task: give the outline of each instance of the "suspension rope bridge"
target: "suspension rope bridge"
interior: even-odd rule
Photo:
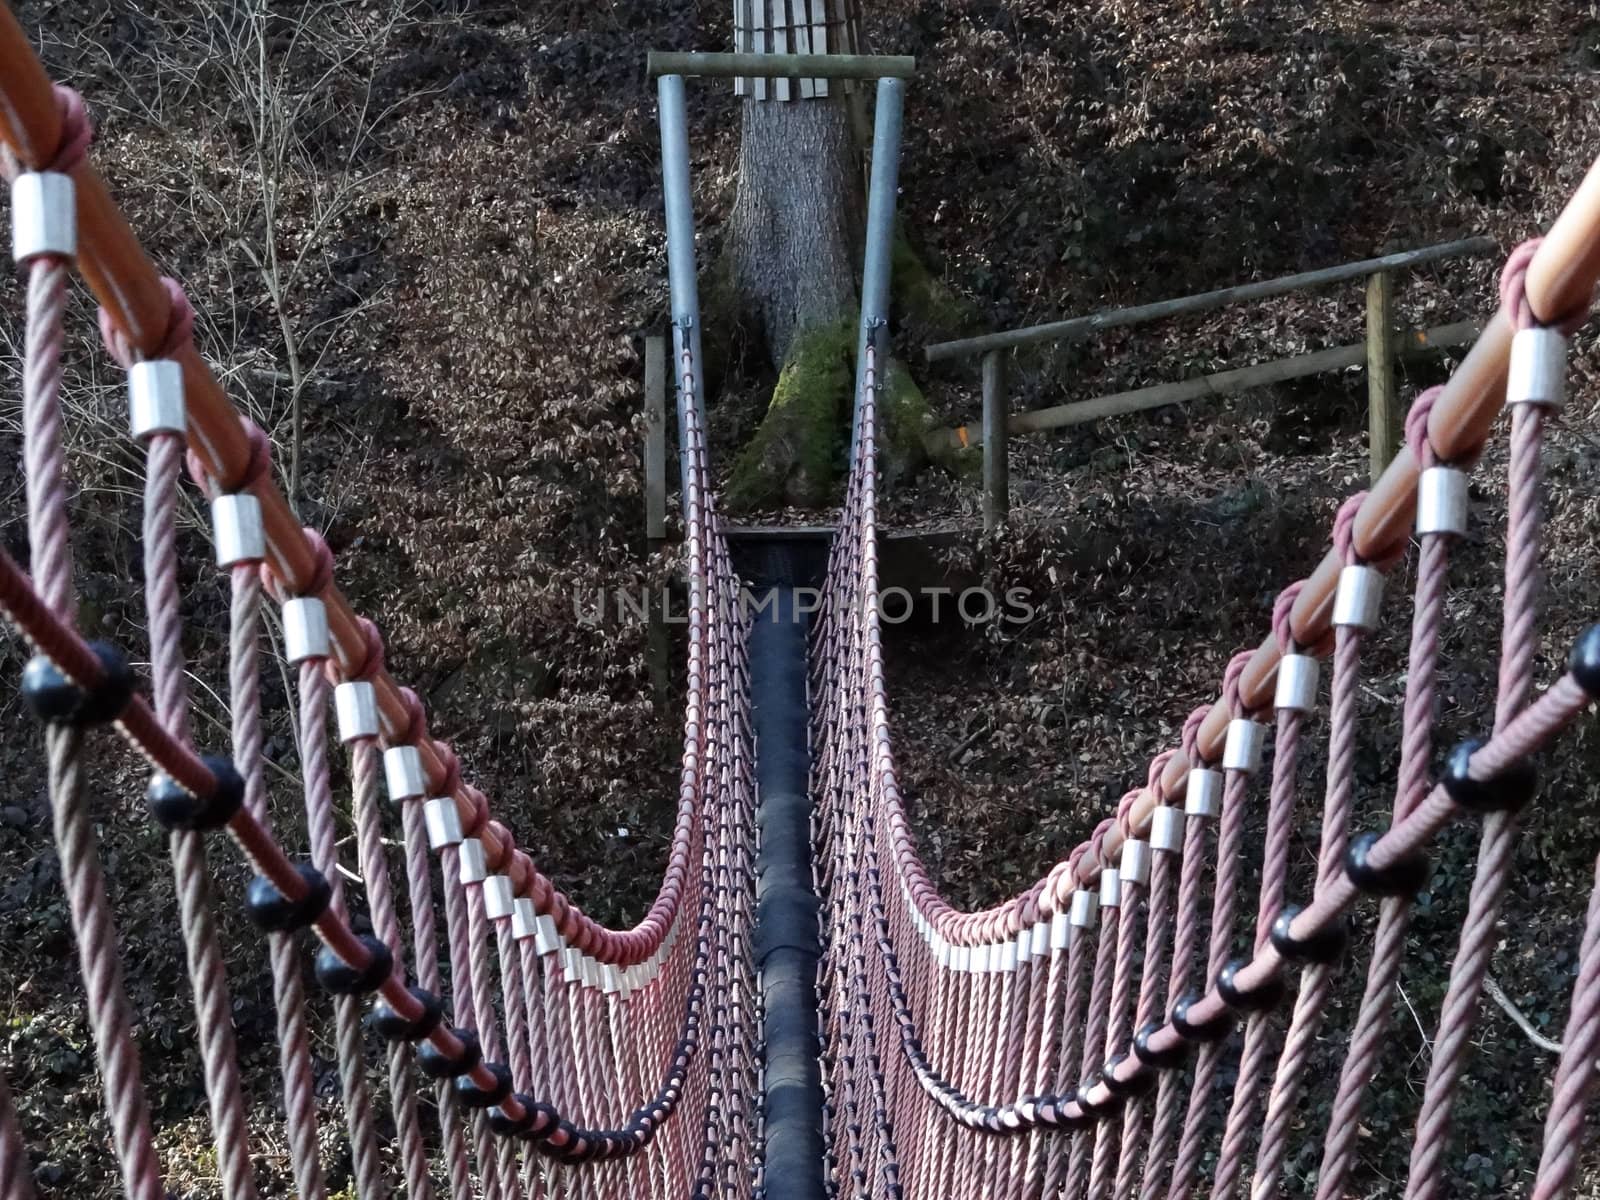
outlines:
[[[233,409],[193,345],[188,300],[147,261],[86,157],[92,133],[81,99],[50,83],[8,11],[0,14],[0,127],[12,184],[13,249],[27,288],[22,404],[31,574],[0,552],[0,606],[33,649],[21,691],[43,726],[54,829],[122,1189],[133,1200],[166,1196],[88,799],[86,745],[94,726],[111,725],[149,766],[148,812],[167,834],[224,1197],[259,1195],[213,904],[239,902],[259,929],[274,984],[287,1155],[298,1197],[327,1195],[309,1037],[324,1003],[305,989],[306,952],[331,1009],[342,1112],[359,1197],[609,1197],[1211,1198],[1282,1195],[1292,1145],[1320,1147],[1317,1200],[1348,1196],[1360,1114],[1390,1019],[1429,844],[1453,821],[1479,821],[1478,864],[1435,1035],[1404,1195],[1434,1200],[1445,1186],[1451,1113],[1465,1070],[1522,813],[1538,790],[1531,758],[1600,696],[1600,625],[1581,636],[1559,678],[1536,691],[1542,440],[1564,401],[1566,339],[1583,322],[1600,268],[1600,164],[1544,238],[1513,251],[1501,279],[1500,309],[1450,383],[1417,397],[1401,454],[1374,487],[1340,508],[1326,559],[1277,598],[1270,636],[1229,663],[1218,701],[1195,711],[1110,818],[1027,890],[985,912],[949,906],[921,861],[896,772],[878,609],[876,472],[902,81],[879,81],[851,470],[815,627],[752,628],[741,607],[706,462],[682,73],[660,78],[690,610],[677,822],[657,898],[636,927],[612,930],[583,913],[534,865],[387,668],[380,633],[339,594],[328,547],[297,523],[272,481],[267,436]],[[151,695],[141,694],[125,653],[77,630],[61,400],[66,287],[75,267],[100,301],[102,341],[127,375],[131,432],[145,454],[144,551]],[[1503,406],[1511,407],[1504,610],[1496,706],[1482,740],[1455,747],[1435,774],[1433,729],[1452,549],[1468,531],[1468,476]],[[190,727],[177,581],[176,511],[184,470],[210,502],[217,564],[230,592],[230,744],[203,753]],[[1408,554],[1418,544],[1400,758],[1387,830],[1351,828],[1362,647],[1383,617],[1385,576]],[[1600,1044],[1600,888],[1593,892],[1531,1196],[1572,1195]],[[283,657],[294,667],[305,828],[269,826],[259,683],[266,604],[281,613]],[[1313,891],[1289,895],[1291,837],[1329,656],[1326,766]],[[335,831],[330,726],[348,758],[357,863],[371,929],[353,923]],[[31,1200],[33,1180],[10,1098],[0,1078],[0,1200]],[[1312,1043],[1348,1039],[1325,1128],[1302,1115]],[[216,897],[207,857],[224,829],[257,873],[243,897]],[[1329,995],[1339,971],[1365,973],[1365,990],[1348,1029],[1334,1031]],[[1353,945],[1351,910],[1371,897],[1379,911],[1371,947]],[[372,1086],[367,1027],[383,1037],[386,1103]],[[1220,1137],[1205,1117],[1231,1077]],[[1267,815],[1260,846],[1245,835],[1256,805]],[[1251,862],[1260,868],[1254,923],[1247,921]]]

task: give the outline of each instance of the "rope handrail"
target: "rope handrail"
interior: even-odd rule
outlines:
[[[1187,1198],[1198,1170],[1205,1103],[1218,1071],[1220,1039],[1243,1018],[1245,1040],[1211,1185],[1215,1197],[1231,1196],[1245,1169],[1251,1126],[1261,1129],[1250,1194],[1276,1195],[1298,1100],[1354,905],[1367,894],[1386,897],[1368,983],[1325,1143],[1319,1200],[1337,1200],[1355,1157],[1353,1134],[1397,977],[1410,898],[1426,881],[1425,849],[1449,822],[1481,814],[1479,865],[1445,999],[1407,1176],[1406,1200],[1435,1200],[1442,1186],[1444,1149],[1515,843],[1517,812],[1534,794],[1531,755],[1600,699],[1600,625],[1580,637],[1564,674],[1532,699],[1540,538],[1540,448],[1544,426],[1563,402],[1566,340],[1585,320],[1600,260],[1600,161],[1546,237],[1521,245],[1505,264],[1498,312],[1451,382],[1420,397],[1407,420],[1407,447],[1381,480],[1340,507],[1329,552],[1315,573],[1279,595],[1269,638],[1230,661],[1220,699],[1190,714],[1179,746],[1154,756],[1147,777],[1073,853],[1026,889],[985,910],[964,913],[947,902],[921,859],[895,772],[877,603],[875,358],[860,379],[854,465],[830,562],[814,652],[816,788],[825,808],[818,845],[834,883],[823,968],[837,1029],[834,1066],[850,1155],[918,1188],[950,1186],[954,1195]],[[1504,630],[1493,734],[1457,748],[1437,782],[1428,777],[1446,548],[1465,531],[1467,477],[1503,404],[1512,407]],[[1377,621],[1383,578],[1406,553],[1414,517],[1422,547],[1393,824],[1361,838],[1350,833],[1359,645]],[[1560,1064],[1534,1196],[1554,1200],[1572,1180],[1600,1028],[1600,899],[1592,900],[1569,1027],[1581,1033]],[[1319,659],[1334,657],[1329,753],[1315,886],[1304,907],[1286,896],[1299,748],[1317,697]],[[1277,714],[1266,834],[1251,951],[1230,962],[1246,784],[1262,765],[1267,713]],[[1205,826],[1220,815],[1209,967],[1198,990],[1188,988]],[[893,1028],[901,1057],[865,1067],[847,1023],[868,1018]],[[954,1130],[907,1107],[909,1094],[975,1135],[1013,1134],[1010,1151],[979,1142],[951,1151]],[[1296,966],[1300,987],[1275,1068],[1272,1011]],[[1181,1139],[1176,1068],[1196,1043],[1203,1046]],[[861,1088],[877,1088],[884,1077],[889,1099],[874,1100],[879,1138],[863,1130]],[[1098,908],[1102,917],[1091,986],[1083,946]],[[869,964],[858,951],[863,935],[878,953]],[[1053,1076],[1038,1065],[1053,1052],[1061,1066]]]
[[[24,674],[24,696],[46,726],[51,801],[118,1161],[129,1196],[158,1200],[162,1189],[115,937],[81,782],[86,728],[109,722],[154,769],[146,798],[152,815],[169,833],[216,1139],[228,1200],[255,1196],[223,965],[211,916],[203,834],[225,828],[257,872],[245,910],[266,935],[272,969],[287,1140],[296,1193],[311,1200],[326,1196],[299,929],[317,934],[316,979],[333,998],[339,1078],[359,1195],[376,1200],[387,1192],[365,1062],[359,997],[375,997],[369,1020],[389,1041],[390,1090],[409,1190],[421,1200],[431,1191],[415,1099],[414,1067],[439,1080],[437,1109],[452,1200],[469,1200],[476,1181],[491,1200],[565,1192],[559,1165],[581,1166],[606,1194],[672,1194],[727,1169],[748,1174],[759,1111],[747,1103],[754,1064],[747,939],[754,905],[747,677],[736,584],[709,483],[691,347],[683,348],[678,374],[689,600],[688,671],[676,823],[659,893],[645,921],[625,932],[592,923],[539,873],[461,775],[452,750],[428,737],[421,701],[388,679],[376,627],[352,613],[333,583],[333,555],[314,532],[299,529],[272,481],[266,434],[236,413],[192,345],[193,312],[178,285],[155,276],[86,159],[93,132],[80,98],[45,81],[58,149],[36,156],[23,151],[40,115],[7,91],[29,70],[4,76],[6,171],[13,179],[13,250],[28,279],[23,425],[33,579],[0,550],[0,607],[37,651]],[[102,297],[100,334],[127,375],[132,436],[148,447],[144,534],[154,702],[140,696],[125,656],[75,629],[61,395],[66,280],[77,265]],[[233,757],[201,756],[191,743],[177,583],[177,496],[186,448],[190,475],[210,500],[217,564],[231,582],[229,669]],[[268,826],[258,664],[263,592],[281,606],[284,657],[297,670],[296,705],[310,858],[297,863]],[[376,934],[357,932],[345,903],[326,743],[332,708],[352,760],[359,854]],[[418,986],[409,986],[374,805],[380,771],[402,818]],[[433,862],[442,873],[451,991],[447,1020],[434,914]],[[9,1108],[0,1112],[0,1147],[9,1156],[16,1141]],[[143,326],[136,293],[164,320]],[[15,20],[0,13],[0,59]],[[241,471],[223,469],[239,447]],[[4,1163],[6,1190],[19,1175]]]
[[[419,699],[396,683],[385,667],[377,628],[358,616],[335,583],[327,548],[308,538],[265,466],[262,439],[238,412],[197,350],[186,341],[174,354],[182,369],[191,433],[190,450],[225,493],[248,492],[260,502],[272,575],[288,595],[315,596],[324,601],[337,667],[343,678],[368,680],[376,691],[385,742],[391,749],[411,745],[418,753],[430,796],[452,795],[467,829],[482,840],[492,869],[510,874],[516,892],[556,920],[565,937],[602,962],[623,967],[640,964],[658,949],[671,922],[672,905],[666,881],[645,915],[632,929],[615,930],[595,921],[569,900],[517,847],[506,827],[489,819],[485,795],[463,780],[448,744],[431,739]],[[77,196],[79,270],[121,337],[139,354],[157,356],[167,340],[173,319],[172,298],[87,157],[70,168]],[[53,162],[63,139],[63,117],[52,84],[8,6],[0,9],[0,112],[0,140],[26,167],[37,168]],[[209,791],[209,782],[195,763],[176,763],[184,774],[173,776],[194,790]]]

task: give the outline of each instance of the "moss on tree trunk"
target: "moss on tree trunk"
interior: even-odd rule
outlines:
[[[832,100],[787,103],[746,101],[743,105],[739,184],[724,259],[717,265],[706,308],[709,326],[753,334],[780,375],[756,433],[736,458],[725,494],[731,510],[746,510],[790,504],[815,508],[834,500],[834,486],[845,465],[853,404],[863,192],[845,104]],[[886,483],[911,477],[928,462],[925,433],[934,425],[924,396],[903,363],[890,362],[880,397],[880,439]],[[902,234],[897,232],[893,260],[895,318],[920,338],[967,324],[971,315],[924,266]],[[721,345],[707,353],[721,360]]]

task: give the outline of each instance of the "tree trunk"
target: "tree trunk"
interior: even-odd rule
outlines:
[[[840,97],[786,102],[746,100],[743,105],[738,192],[729,229],[730,280],[739,309],[763,335],[772,366],[782,369],[798,335],[852,318],[856,305],[856,275],[862,232],[864,200],[847,107]]]

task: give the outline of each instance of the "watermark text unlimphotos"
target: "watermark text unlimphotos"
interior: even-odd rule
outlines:
[[[1011,588],[999,595],[986,588],[923,587],[915,590],[892,586],[877,593],[879,619],[886,625],[898,625],[918,614],[934,623],[955,619],[969,626],[995,623],[1026,624],[1036,613],[1028,588]],[[671,589],[574,590],[573,597],[574,614],[581,625],[596,626],[614,620],[619,623],[647,623],[654,618],[668,624],[686,624],[688,619],[687,603],[681,593],[675,596]],[[825,594],[822,589],[806,587],[787,589],[742,587],[738,601],[745,620],[798,621],[822,611]],[[792,592],[792,602],[783,602],[784,590]]]

